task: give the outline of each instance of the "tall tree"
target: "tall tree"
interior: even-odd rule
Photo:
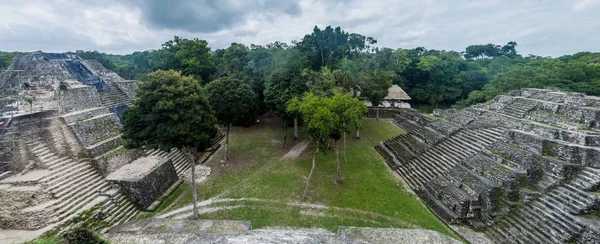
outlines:
[[[332,127],[336,120],[335,118],[335,114],[330,111],[330,100],[325,98],[319,97],[311,93],[307,93],[301,100],[296,97],[291,100],[288,105],[288,110],[302,114],[302,118],[304,122],[304,130],[311,142],[315,143],[315,151],[312,160],[312,165],[306,184],[303,196],[303,198],[307,198],[308,189],[316,164],[316,156],[319,152],[325,141],[331,133]]]
[[[335,141],[337,170],[338,174],[338,183],[342,183],[343,179],[341,175],[341,168],[339,158],[339,149],[338,142],[340,135],[343,137],[343,146],[344,160],[347,164],[346,145],[346,135],[348,131],[348,126],[362,122],[357,121],[363,119],[368,110],[365,104],[361,101],[348,93],[337,92],[332,98],[331,96],[330,109],[335,115],[336,120],[333,126],[332,131],[330,134]]]
[[[161,54],[163,55],[165,69],[175,69],[181,71],[183,75],[188,75],[202,81],[210,81],[216,70],[211,55],[210,48],[205,40],[201,40],[196,38],[192,39],[187,39],[175,36],[173,40],[170,40],[164,43]]]
[[[392,81],[395,77],[395,73],[391,71],[378,70],[374,70],[364,74],[365,76],[362,81],[360,85],[364,96],[371,102],[373,106],[377,107],[377,120],[379,117],[379,107],[383,101],[383,100],[388,94],[388,90],[392,85]]]
[[[139,148],[143,147],[158,148],[169,151],[173,148],[177,148],[187,152],[192,165],[192,178],[193,208],[194,218],[198,218],[197,202],[195,178],[195,156],[197,152],[202,151],[211,146],[211,139],[217,134],[216,119],[211,108],[204,90],[198,81],[188,76],[182,76],[180,72],[171,71],[157,71],[148,75],[148,79],[140,84],[139,88],[136,92],[136,98],[133,106],[129,107],[124,113],[123,136],[127,148]]]
[[[296,113],[289,110],[287,110],[287,104],[289,100],[296,96],[300,96],[307,91],[307,85],[299,70],[292,66],[278,69],[271,74],[267,79],[264,95],[267,106],[281,118],[283,123],[283,141],[284,139],[283,147],[286,147],[287,124],[292,120],[294,120],[294,127],[295,137],[297,137],[297,118]]]
[[[256,96],[249,85],[237,79],[226,77],[224,77],[213,81],[206,85],[210,103],[215,112],[219,123],[226,127],[226,140],[224,160],[228,160],[228,154],[229,134],[231,125],[242,126],[247,126],[255,123],[258,115],[258,107],[256,101]]]
[[[360,79],[360,73],[356,63],[346,58],[343,58],[340,63],[340,68],[334,72],[334,76],[337,81],[338,85],[343,88],[347,92],[352,92],[353,96],[357,97],[357,86]]]

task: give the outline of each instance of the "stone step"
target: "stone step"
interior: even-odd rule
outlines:
[[[542,213],[542,214],[530,206],[528,206],[521,209],[518,213],[525,218],[529,219],[538,224],[536,230],[542,231],[546,233],[554,239],[558,239],[562,243],[568,237],[568,233],[565,231],[564,227],[560,226],[554,219],[549,217]]]
[[[551,235],[547,235],[546,231],[542,231],[540,227],[546,227],[543,225],[539,225],[531,222],[531,219],[523,218],[523,215],[511,215],[506,217],[508,222],[516,222],[523,230],[529,233],[528,235],[533,235],[537,243],[549,243],[560,242],[560,240],[556,239]]]
[[[70,192],[70,190],[79,186],[83,184],[87,184],[89,182],[85,181],[91,177],[96,176],[97,172],[93,169],[82,172],[78,172],[68,179],[61,181],[57,182],[50,190],[52,194],[58,197],[62,196]]]
[[[69,157],[67,156],[64,157],[58,158],[49,162],[48,163],[48,169],[55,171],[58,171],[56,170],[65,166],[76,162]]]
[[[47,157],[48,154],[54,154],[45,144],[44,145],[39,147],[36,149],[31,149],[31,152],[37,156],[39,158],[43,157]]]
[[[497,243],[517,243],[516,240],[518,238],[512,237],[514,236],[509,235],[509,233],[502,229],[498,226],[495,225],[488,228],[492,235],[491,236],[495,239]]]
[[[86,173],[91,171],[94,172],[95,170],[91,165],[87,164],[75,164],[71,167],[64,171],[53,171],[52,175],[44,179],[44,183],[51,187],[54,185],[60,185],[70,181],[72,178],[83,173]]]
[[[109,113],[109,112],[106,108],[102,107],[95,107],[97,108],[93,108],[81,110],[65,114],[64,114],[60,116],[67,125],[72,124],[78,121],[79,120],[83,120],[103,114]]]
[[[506,232],[515,242],[520,244],[537,243],[543,243],[537,240],[540,240],[536,238],[531,233],[515,222],[512,222],[507,219],[505,219],[501,222],[505,225],[500,229]]]
[[[62,219],[67,216],[72,212],[77,210],[84,206],[92,200],[99,195],[98,191],[102,191],[109,190],[110,186],[107,182],[99,181],[99,182],[83,190],[87,193],[77,195],[77,198],[71,198],[65,201],[65,202],[69,204],[63,204],[58,207],[56,212],[61,220]]]
[[[124,199],[124,200],[120,206],[114,213],[111,217],[111,218],[107,220],[107,224],[108,222],[111,227],[124,222],[134,216],[139,212],[135,206],[126,199]]]
[[[408,186],[412,189],[420,189],[421,185],[416,182],[412,179],[408,177],[406,172],[405,169],[401,168],[400,168],[395,171],[398,173],[398,174]]]
[[[578,233],[581,227],[571,223],[572,217],[570,221],[566,216],[571,215],[564,211],[555,209],[555,206],[546,202],[542,200],[538,200],[531,204],[533,210],[535,210],[538,214],[542,214],[546,217],[551,221],[555,223],[559,226],[561,226],[563,231],[567,231],[570,233]]]
[[[410,166],[407,164],[400,167],[397,169],[401,172],[405,179],[409,179],[410,183],[411,181],[415,187],[424,185],[424,184],[427,180],[427,178],[420,172],[415,171],[414,167]],[[417,188],[413,188],[414,190],[419,189]]]
[[[559,187],[554,191],[556,192],[586,204],[587,205],[594,205],[597,201],[598,203],[598,197],[597,197],[592,193],[581,191],[572,186],[568,184],[564,184],[564,185]]]
[[[432,164],[434,164],[439,170],[443,172],[447,171],[455,165],[454,162],[456,161],[451,158],[446,157],[446,155],[442,153],[442,148],[434,148],[416,158],[415,160],[417,160],[423,163]]]
[[[572,238],[573,234],[571,231],[565,228],[551,215],[545,212],[540,212],[539,208],[533,206],[529,206],[524,209],[525,216],[528,216],[533,219],[537,219],[540,224],[538,225],[538,229],[546,229],[548,234],[551,235],[554,239],[558,239],[560,243],[564,243],[568,239]]]
[[[57,160],[56,163],[48,167],[48,169],[54,172],[60,172],[64,171],[73,166],[78,164],[79,163],[69,158],[64,159],[66,160]]]
[[[546,201],[550,203],[560,207],[565,211],[575,214],[579,214],[581,212],[586,209],[586,204],[576,199],[572,198],[568,196],[562,195],[556,191],[551,191],[545,196],[544,201]]]
[[[76,196],[80,193],[81,193],[82,189],[86,189],[91,185],[95,184],[99,182],[105,182],[97,172],[93,172],[90,174],[85,176],[87,176],[88,177],[81,179],[77,178],[76,181],[67,183],[69,187],[64,189],[66,189],[66,191],[59,192],[61,193],[55,195],[55,197],[63,199],[67,199]]]
[[[123,223],[128,221],[134,217],[139,213],[139,211],[133,204],[129,203],[127,208],[123,211],[123,214],[118,217],[112,224],[112,226]]]

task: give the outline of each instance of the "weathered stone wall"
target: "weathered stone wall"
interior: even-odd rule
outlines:
[[[96,167],[103,176],[106,176],[114,172],[126,164],[130,163],[139,158],[143,155],[142,151],[135,149],[127,149],[121,146],[116,148],[101,155],[97,157],[93,160]]]
[[[105,140],[116,136],[120,134],[121,124],[118,118],[115,114],[111,113],[76,122],[70,125],[75,134],[82,145],[87,146],[93,145]]]
[[[81,110],[99,107],[103,106],[102,105],[98,93],[94,87],[82,86],[78,86],[80,87],[71,88],[64,92],[61,98],[61,112],[66,113]]]
[[[86,110],[79,111],[75,113],[65,114],[61,115],[61,119],[63,120],[65,124],[71,124],[80,121],[86,120],[100,115],[106,114],[110,113],[109,112],[108,108],[102,107],[97,107],[99,108],[94,108]]]
[[[83,63],[93,74],[102,78],[105,82],[110,83],[116,83],[124,80],[119,75],[113,71],[107,69],[100,63],[96,60],[82,60],[81,63]]]
[[[14,187],[9,190],[0,189],[0,229],[17,229],[34,230],[45,226],[50,222],[50,218],[53,211],[48,208],[37,209],[32,207],[52,199],[50,195],[41,190],[39,187],[31,186],[24,186],[20,189]]]
[[[169,187],[175,183],[178,179],[175,169],[171,160],[165,158],[154,156],[151,156],[138,159],[131,163],[124,166],[107,176],[106,179],[117,184],[138,208],[144,210],[151,206],[153,202],[159,198]]]

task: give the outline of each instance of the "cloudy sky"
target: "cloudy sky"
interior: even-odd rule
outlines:
[[[517,41],[520,54],[533,54],[543,56],[558,56],[583,51],[600,51],[600,0],[480,0],[476,1],[460,0],[369,0],[300,0],[296,1],[274,0],[247,1],[241,0],[25,0],[0,0],[0,51],[30,51],[41,50],[55,52],[79,50],[98,50],[102,52],[123,54],[137,51],[160,48],[161,44],[177,35],[188,38],[198,38],[207,40],[212,48],[223,48],[234,42],[264,44],[275,41],[291,42],[312,31],[313,26],[340,26],[345,30],[376,38],[379,46],[395,48],[411,48],[422,46],[431,49],[440,49],[461,51],[470,44],[504,44],[510,41]]]

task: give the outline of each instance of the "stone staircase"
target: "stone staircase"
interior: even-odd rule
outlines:
[[[86,161],[76,161],[69,157],[62,157],[56,154],[44,143],[39,141],[28,143],[32,153],[37,159],[42,167],[46,167],[50,172],[48,175],[41,179],[40,183],[46,185],[46,190],[56,198],[36,206],[31,207],[22,211],[31,211],[43,208],[51,208],[54,212],[54,222],[63,222],[75,216],[84,210],[90,208],[106,199],[99,197],[101,192],[105,192],[111,188],[110,184],[95,170],[90,162]]]
[[[519,118],[523,118],[526,114],[535,108],[536,104],[536,102],[530,99],[522,98],[517,98],[516,100],[506,106],[502,109],[502,113],[515,117]]]
[[[170,152],[166,152],[161,150],[155,149],[150,149],[152,150],[147,150],[146,153],[150,156],[159,156],[171,159],[175,167],[178,176],[181,178],[185,172],[191,168],[191,162],[189,161],[189,157],[183,152],[179,150],[175,149],[171,150]]]
[[[109,191],[103,194],[109,198],[107,202],[103,205],[100,211],[104,216],[105,226],[98,231],[102,232],[106,232],[111,228],[121,223],[126,222],[130,220],[140,212],[133,204],[125,195],[115,188],[114,188]]]
[[[567,243],[574,242],[576,239],[586,228],[576,215],[584,214],[598,207],[599,198],[592,193],[583,191],[574,185],[582,179],[581,176],[588,173],[589,169],[584,169],[570,182],[551,190],[537,199],[528,204],[516,208],[503,218],[486,230],[486,234],[496,241],[504,243]]]
[[[420,189],[425,183],[434,178],[447,172],[453,167],[458,164],[463,160],[476,153],[500,138],[502,134],[502,130],[496,129],[482,129],[480,130],[465,130],[461,131],[432,147],[425,152],[417,156],[396,168],[396,170],[412,189]],[[377,149],[384,157],[393,159],[401,157],[397,154],[389,155],[384,155],[394,151],[384,143]]]
[[[133,103],[132,102],[123,91],[114,84],[110,82],[106,84],[108,85],[109,89],[105,91],[99,92],[101,102],[103,106],[109,108],[116,107],[122,105],[130,105]]]
[[[62,224],[97,205],[102,204],[101,212],[103,213],[105,221],[109,227],[122,223],[129,220],[135,216],[139,211],[118,189],[110,184],[93,166],[91,162],[75,160],[71,157],[57,155],[43,142],[38,141],[29,143],[30,150],[36,157],[42,167],[46,168],[51,172],[41,179],[40,183],[46,185],[46,190],[56,198],[50,201],[22,210],[25,211],[33,211],[41,209],[51,208],[54,212],[53,221],[58,224]]]

